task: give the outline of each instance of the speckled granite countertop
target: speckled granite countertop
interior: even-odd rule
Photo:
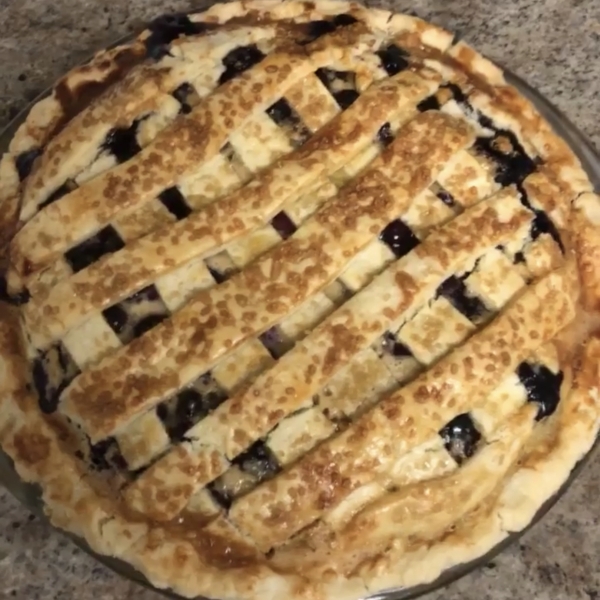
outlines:
[[[600,1],[592,0],[375,0],[368,3],[398,10],[415,10],[419,15],[458,32],[481,51],[518,73],[550,98],[600,148]],[[209,2],[182,0],[121,0],[0,0],[0,129],[52,81],[89,54],[130,31],[137,30],[144,21],[162,12],[202,7]],[[585,470],[566,495],[538,526],[489,564],[445,589],[428,595],[425,600],[599,600],[600,594],[600,455],[597,451]],[[23,600],[122,600],[159,600],[162,596],[119,578],[79,550],[68,539],[31,515],[0,487],[0,598]]]

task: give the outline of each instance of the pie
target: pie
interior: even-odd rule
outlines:
[[[49,95],[34,106],[0,162],[2,260],[0,442],[23,480],[39,484],[51,523],[86,539],[95,551],[130,562],[156,586],[187,596],[238,599],[353,599],[431,581],[447,568],[480,556],[512,532],[523,529],[593,445],[599,422],[600,201],[573,152],[526,99],[504,81],[502,71],[444,30],[415,18],[337,0],[295,1],[259,0],[219,4],[200,14],[160,16],[135,41],[102,52],[60,80]]]

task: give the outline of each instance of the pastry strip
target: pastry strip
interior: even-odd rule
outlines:
[[[139,414],[157,403],[172,390],[184,385],[209,368],[217,360],[246,338],[268,328],[333,279],[353,255],[368,243],[394,216],[403,212],[417,194],[430,185],[449,156],[472,142],[471,132],[464,123],[438,113],[424,113],[409,123],[395,140],[367,171],[307,221],[297,233],[231,279],[208,292],[201,292],[179,312],[78,378],[64,393],[63,410],[89,433],[93,440],[99,440],[124,427]],[[248,293],[252,293],[252,310],[248,305]],[[102,373],[109,373],[111,377],[103,378]]]
[[[258,227],[280,210],[283,203],[293,201],[311,184],[336,169],[372,141],[382,123],[393,115],[402,115],[402,121],[414,115],[414,104],[434,90],[440,79],[426,69],[421,76],[404,72],[396,80],[383,82],[368,90],[347,110],[322,129],[300,149],[284,158],[243,188],[189,216],[127,246],[60,283],[46,295],[35,298],[25,309],[25,317],[37,345],[42,347],[76,325],[92,311],[102,309],[133,293],[160,275],[199,256],[215,253],[224,244]],[[367,111],[373,116],[357,126],[357,122]],[[51,309],[54,318],[47,318]]]
[[[319,517],[322,509],[335,506],[357,487],[363,485],[388,469],[395,458],[436,435],[438,430],[454,416],[475,405],[488,394],[538,346],[551,338],[574,318],[575,308],[573,297],[573,276],[564,267],[530,287],[509,305],[492,323],[415,380],[380,403],[339,436],[308,454],[288,471],[238,500],[230,510],[230,518],[253,538],[264,551],[283,542]],[[401,437],[393,435],[399,428],[404,432]],[[539,318],[542,305],[544,318]],[[393,447],[389,443],[390,438],[395,440]]]
[[[371,344],[385,329],[390,320],[407,319],[431,297],[440,283],[463,265],[509,237],[525,237],[533,216],[520,204],[516,190],[510,188],[500,192],[490,200],[479,204],[457,218],[455,222],[435,232],[410,254],[387,269],[368,286],[327,319],[290,352],[282,357],[271,369],[260,375],[250,388],[239,393],[198,424],[188,435],[194,442],[185,442],[178,453],[168,454],[138,479],[127,491],[128,502],[141,512],[151,511],[158,518],[169,518],[185,505],[185,495],[179,495],[175,503],[168,490],[172,489],[169,473],[182,464],[189,467],[187,482],[190,491],[207,483],[221,474],[228,464],[223,461],[223,451],[230,460],[257,439],[265,434],[286,415],[303,406],[355,353]],[[498,212],[505,214],[504,227],[499,226]],[[276,410],[268,410],[273,398],[277,399]],[[168,503],[159,501],[158,496],[169,498]]]
[[[288,51],[270,54],[263,61],[238,77],[221,86],[187,115],[182,115],[169,127],[161,132],[153,142],[130,160],[99,176],[46,208],[28,222],[15,238],[12,245],[13,263],[20,273],[26,273],[41,267],[61,252],[92,234],[107,223],[122,210],[141,205],[164,190],[174,185],[201,164],[213,158],[225,142],[230,131],[237,129],[256,111],[265,109],[276,101],[286,90],[311,72],[330,61],[342,48],[334,45],[326,52],[317,52],[314,56]],[[356,53],[364,49],[364,45],[357,44]],[[255,90],[260,87],[262,93],[257,97]],[[233,95],[236,99],[235,104],[229,100]]]
[[[211,88],[217,85],[220,61],[236,42],[224,43],[222,36],[206,35],[189,41],[181,47],[175,58],[170,58],[166,63],[144,64],[134,68],[112,89],[75,117],[51,140],[40,158],[39,163],[26,181],[20,219],[27,221],[33,216],[38,207],[51,193],[68,179],[73,178],[94,161],[99,148],[110,130],[115,126],[126,127],[137,117],[152,112],[167,98],[169,93],[186,81],[193,81],[201,72],[212,74]],[[236,31],[242,44],[251,44],[275,36],[274,28],[246,28]],[[166,68],[175,64],[180,68]],[[86,186],[88,194],[92,186]]]

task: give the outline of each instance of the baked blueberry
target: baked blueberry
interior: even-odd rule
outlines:
[[[165,190],[159,195],[159,199],[166,208],[179,220],[183,219],[191,214],[192,210],[185,200],[184,197],[176,185]]]
[[[292,142],[295,146],[299,146],[306,142],[311,137],[311,132],[306,126],[297,112],[285,98],[281,98],[267,109],[267,115],[277,124],[286,130]]]
[[[115,252],[123,248],[125,244],[115,229],[109,225],[90,238],[82,242],[65,252],[65,257],[75,273],[81,270],[97,261],[106,254]]]
[[[235,458],[233,464],[239,465],[242,470],[252,475],[260,482],[272,477],[281,470],[279,463],[274,455],[265,443],[261,439],[252,445],[249,449]]]
[[[57,344],[40,353],[33,361],[32,372],[33,384],[38,396],[38,403],[41,411],[46,414],[50,414],[56,411],[61,393],[80,372],[78,367],[66,349],[62,344]]]
[[[382,347],[384,351],[396,357],[408,357],[413,356],[409,348],[397,340],[396,336],[390,331],[386,331],[383,335],[382,340]]]
[[[28,177],[32,170],[36,159],[42,154],[42,150],[38,148],[34,148],[34,149],[23,152],[18,155],[15,160],[16,167],[20,181],[22,181]]]
[[[474,455],[482,437],[469,414],[465,413],[457,416],[438,432],[443,440],[447,450],[456,462],[460,465],[467,459]]]
[[[126,128],[114,128],[108,133],[102,146],[106,150],[113,154],[118,162],[126,162],[142,150],[137,140],[137,133],[139,121],[134,121],[130,127]]]
[[[181,36],[199,35],[209,29],[208,24],[192,22],[186,14],[180,13],[172,13],[163,15],[153,20],[148,26],[151,35],[145,40],[146,52],[147,56],[157,60],[169,53],[169,44],[174,40]]]
[[[271,221],[271,224],[274,228],[284,240],[290,237],[297,229],[294,223],[290,218],[284,211],[281,211],[275,215]]]
[[[265,55],[261,52],[255,44],[247,46],[239,47],[232,50],[223,58],[223,64],[225,68],[219,79],[219,84],[223,84],[232,79],[237,75],[247,70],[264,59]]]
[[[451,276],[442,283],[439,287],[437,293],[447,299],[454,307],[457,310],[470,320],[476,323],[480,321],[489,311],[481,299],[471,294],[465,284],[463,279],[456,276]]]
[[[478,151],[489,158],[496,166],[495,181],[503,186],[522,183],[525,178],[536,170],[535,162],[529,157],[512,131],[498,130],[493,137],[478,137],[474,146]]]
[[[385,122],[379,130],[377,134],[377,138],[379,142],[383,147],[387,147],[393,142],[394,136],[391,130],[391,126],[389,122]]]
[[[340,27],[343,27],[351,25],[357,22],[356,18],[349,14],[336,15],[333,19],[325,19],[312,21],[307,24],[306,29],[306,37],[300,44],[307,44],[325,35],[333,32]]]
[[[409,55],[405,50],[394,44],[392,44],[377,52],[382,64],[388,75],[392,76],[404,70],[408,67],[408,60]]]
[[[527,393],[527,398],[529,402],[534,402],[539,406],[536,419],[540,420],[554,413],[560,401],[560,391],[564,376],[563,372],[554,373],[545,365],[522,362],[517,369],[517,374]]]
[[[398,218],[386,226],[380,235],[380,239],[390,248],[395,255],[399,258],[407,254],[419,244],[419,240],[405,223]]]

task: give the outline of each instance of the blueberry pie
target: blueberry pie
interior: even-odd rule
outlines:
[[[201,14],[160,16],[134,42],[104,51],[63,78],[31,111],[0,162],[2,301],[0,305],[0,442],[24,481],[39,483],[51,522],[86,539],[95,551],[128,561],[156,586],[187,596],[240,599],[356,599],[385,589],[427,583],[453,565],[478,557],[511,533],[523,529],[595,441],[600,412],[600,268],[600,201],[575,156],[529,103],[504,81],[503,72],[445,31],[418,19],[339,0],[247,0],[216,5]]]

